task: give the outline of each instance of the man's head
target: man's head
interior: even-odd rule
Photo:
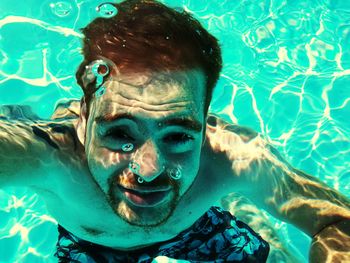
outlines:
[[[216,39],[212,36],[195,20],[187,13],[173,10],[157,2],[148,0],[140,1],[131,0],[116,4],[118,14],[111,18],[97,18],[84,29],[84,60],[77,72],[77,80],[84,90],[84,97],[78,130],[79,139],[85,147],[88,163],[91,173],[117,215],[130,224],[142,226],[154,226],[164,223],[174,210],[180,200],[194,182],[199,169],[201,147],[204,137],[206,116],[213,90],[221,69],[221,53]],[[102,84],[88,72],[97,59],[105,62],[110,71],[103,70]],[[96,86],[101,86],[106,92],[101,96],[96,96]],[[143,191],[156,191],[149,194]]]
[[[76,74],[78,84],[83,88],[85,100],[87,104],[92,98],[94,91],[93,85],[83,85],[83,77],[87,66],[97,59],[107,58],[114,63],[120,73],[130,73],[149,71],[157,72],[167,70],[177,71],[198,68],[202,69],[206,78],[205,91],[205,112],[208,108],[212,97],[212,92],[219,77],[222,66],[221,50],[216,38],[207,32],[200,23],[185,11],[178,11],[153,0],[129,0],[115,5],[118,11],[117,15],[111,18],[98,18],[86,26],[82,31],[85,37],[83,41],[83,50],[84,60],[79,67]],[[111,75],[118,73],[112,70]]]

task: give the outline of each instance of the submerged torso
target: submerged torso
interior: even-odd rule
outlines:
[[[40,173],[45,174],[45,180],[32,188],[46,201],[48,210],[57,221],[61,225],[79,238],[98,244],[124,250],[133,249],[173,238],[180,232],[189,227],[213,205],[217,203],[222,196],[230,192],[233,177],[227,175],[224,171],[227,167],[214,171],[212,166],[214,154],[207,145],[202,148],[201,167],[196,179],[190,188],[180,200],[179,204],[165,223],[159,226],[146,228],[130,225],[116,214],[108,203],[104,194],[93,179],[87,165],[83,146],[78,143],[76,138],[61,138],[64,145],[51,156],[48,164],[44,166]],[[74,119],[66,122],[60,122],[74,129]],[[68,133],[64,136],[75,136],[74,133]]]

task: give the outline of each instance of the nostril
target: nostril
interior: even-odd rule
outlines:
[[[129,169],[134,173],[138,173],[140,169],[140,165],[138,163],[134,162],[130,162],[129,165]]]
[[[143,183],[144,181],[148,182],[152,181],[156,178],[160,176],[162,174],[164,174],[165,169],[165,165],[160,166],[159,168],[148,166],[144,164],[139,165],[138,163],[134,162],[130,162],[129,164],[129,168],[130,170],[137,178],[138,183]]]

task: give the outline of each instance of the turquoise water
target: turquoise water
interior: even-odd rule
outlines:
[[[161,1],[173,7],[180,6],[193,13],[213,35],[219,38],[223,49],[224,67],[210,110],[219,114],[228,120],[253,128],[268,137],[273,145],[296,167],[319,178],[349,197],[350,179],[349,165],[350,159],[350,48],[350,4],[342,0],[285,1],[252,0],[242,1],[230,0],[222,1],[186,0],[178,1]],[[83,94],[74,79],[75,70],[81,61],[79,28],[83,27],[98,15],[94,8],[105,1],[44,1],[34,0],[20,1],[0,0],[0,104],[29,104],[40,117],[48,119],[59,99],[78,98]],[[43,202],[33,193],[23,188],[7,188],[0,191],[0,262],[56,262],[52,256],[57,236],[56,221],[48,215]],[[310,239],[292,226],[272,219],[284,239],[297,249],[306,263]]]

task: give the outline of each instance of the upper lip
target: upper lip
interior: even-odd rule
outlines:
[[[145,188],[147,187],[141,188],[128,187],[120,185],[119,186],[127,190],[135,191],[138,192],[142,193],[146,193],[163,192],[168,191],[172,188],[170,186],[166,187],[159,187]]]

